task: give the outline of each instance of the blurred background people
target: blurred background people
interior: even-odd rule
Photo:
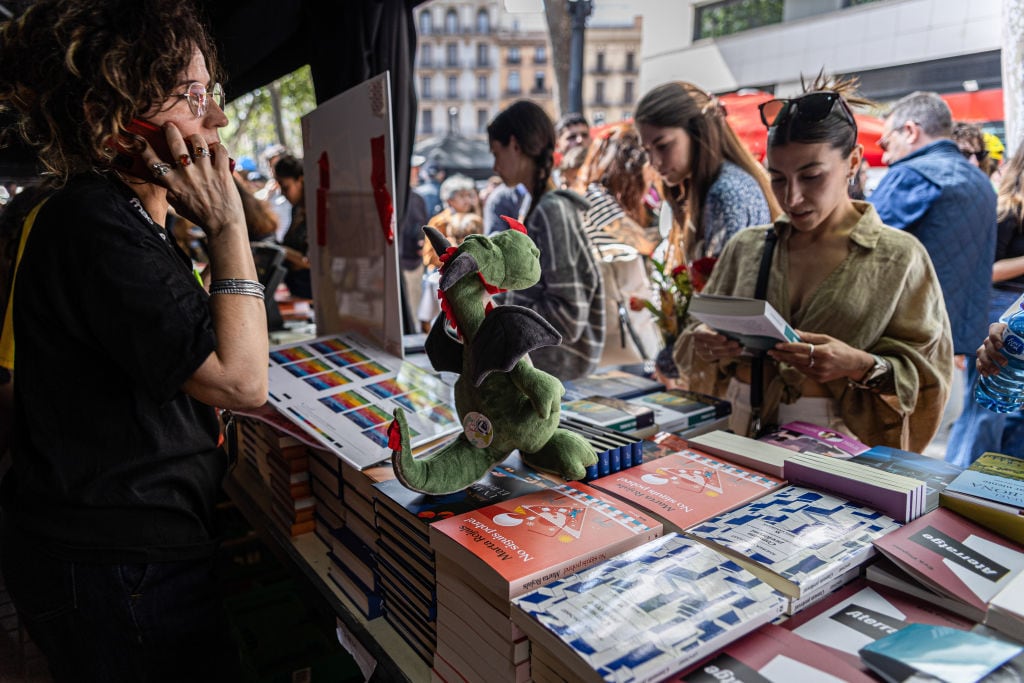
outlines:
[[[523,217],[527,232],[540,251],[541,280],[531,288],[502,295],[504,303],[521,305],[537,312],[562,335],[562,345],[538,349],[529,353],[535,366],[563,380],[571,380],[591,374],[596,369],[603,350],[605,333],[605,304],[601,276],[582,225],[581,211],[587,206],[577,194],[555,189],[552,178],[555,144],[554,127],[544,110],[531,101],[519,100],[497,115],[487,128],[490,147],[495,160],[494,170],[510,188],[521,184],[527,189],[529,205]]]
[[[660,85],[644,95],[637,106],[635,118],[637,129],[652,166],[660,174],[675,221],[674,229],[668,240],[667,265],[687,264],[704,257],[717,258],[730,238],[744,228],[768,223],[781,212],[771,192],[766,174],[727,123],[724,110],[717,99],[693,84],[679,81]]]
[[[311,278],[308,257],[308,242],[304,192],[304,174],[302,161],[288,153],[278,159],[274,167],[274,176],[282,194],[292,207],[289,228],[280,243],[285,249],[285,265],[288,271],[284,281],[293,297],[312,299]]]

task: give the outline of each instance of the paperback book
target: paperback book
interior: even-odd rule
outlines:
[[[662,524],[642,511],[585,484],[571,482],[534,492],[434,522],[430,528],[430,539],[437,555],[444,555],[474,577],[487,592],[506,600],[561,577],[598,563],[661,535]]]
[[[594,396],[602,396],[623,399],[633,398],[646,393],[663,389],[662,383],[656,380],[620,370],[608,370],[590,375],[584,378],[563,382],[565,389],[564,400],[569,401]]]
[[[671,534],[591,568],[514,599],[511,619],[530,637],[531,642],[555,655],[557,661],[550,662],[566,680],[657,682],[783,614],[788,600],[734,562],[711,549],[679,535]]]
[[[745,349],[761,351],[771,349],[779,342],[799,342],[800,338],[793,329],[767,301],[758,299],[717,295],[697,294],[692,297],[688,311],[689,315],[729,338],[737,340]]]
[[[791,683],[804,681],[818,683],[873,683],[875,679],[863,672],[858,667],[843,661],[837,661],[829,650],[809,642],[778,626],[767,624],[757,630],[726,646],[718,654],[696,666],[669,678],[665,682],[694,683],[718,683],[731,680],[736,683]]]
[[[884,514],[846,499],[796,486],[787,486],[752,502],[692,527],[687,534],[732,557],[777,589],[794,599],[864,563],[876,553],[872,542],[900,528],[900,524]]]
[[[856,668],[862,668],[863,664],[858,654],[860,649],[877,640],[901,629],[912,623],[939,625],[968,630],[974,624],[970,620],[889,588],[869,585],[865,580],[859,579],[781,623],[782,627],[791,631],[800,638],[825,648],[833,659],[837,658]]]
[[[852,462],[882,471],[905,476],[924,482],[926,488],[924,512],[930,512],[938,507],[940,494],[946,487],[963,469],[958,466],[948,463],[943,460],[885,446],[876,446],[850,459]]]
[[[630,432],[653,426],[655,418],[654,411],[646,406],[642,406],[620,399],[598,396],[592,396],[569,401],[561,403],[561,412],[563,416],[622,432]]]
[[[760,497],[782,486],[784,481],[755,472],[693,450],[686,449],[594,481],[590,484],[644,510],[663,522],[667,531],[681,531],[708,518]]]
[[[1024,571],[1024,552],[1013,543],[946,509],[940,508],[874,542],[878,550],[914,579],[932,591],[960,603],[959,613],[977,622],[984,622],[992,600],[1009,586],[1017,575]]]
[[[945,490],[948,496],[984,504],[1005,506],[1019,510],[1024,508],[1024,459],[988,452],[982,455],[965,470],[949,483]]]
[[[721,430],[685,439],[689,447],[727,460],[749,469],[754,469],[777,478],[784,478],[784,468],[786,459],[791,456],[792,451],[775,445]]]
[[[827,491],[870,506],[903,523],[916,518],[925,512],[926,487],[923,481],[906,476],[872,468],[852,461],[811,453],[795,452],[787,458],[784,469],[786,477],[791,483]]]
[[[839,458],[851,458],[870,449],[867,445],[846,434],[806,422],[797,421],[784,424],[774,431],[759,438],[759,440],[791,450],[795,451]]]
[[[912,624],[864,647],[860,654],[865,663],[885,681],[936,680],[948,683],[973,683],[984,680],[987,676],[1024,651],[1024,646],[985,636],[968,631],[938,625]]]
[[[731,411],[731,405],[726,401],[703,394],[679,389],[652,392],[632,399],[627,402],[651,410],[654,414],[654,421],[661,431],[683,431],[728,415]]]

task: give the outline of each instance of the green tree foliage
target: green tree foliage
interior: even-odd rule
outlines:
[[[784,0],[726,0],[715,4],[698,7],[695,25],[695,39],[719,37],[770,24],[782,22]]]
[[[222,133],[225,143],[234,156],[250,156],[259,160],[260,153],[269,145],[277,143],[283,144],[292,151],[301,154],[301,117],[315,108],[316,104],[310,70],[307,65],[263,87],[259,88],[233,99],[226,108],[229,124]]]

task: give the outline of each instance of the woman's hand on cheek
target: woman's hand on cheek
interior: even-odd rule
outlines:
[[[780,343],[767,353],[774,360],[787,363],[801,371],[805,375],[821,384],[837,379],[844,378],[859,380],[872,365],[874,361],[871,355],[866,352],[856,349],[839,340],[828,335],[796,330],[802,341],[794,343]]]

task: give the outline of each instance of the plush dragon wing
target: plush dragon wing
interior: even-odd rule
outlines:
[[[475,386],[479,386],[488,375],[494,371],[509,372],[523,356],[535,349],[547,346],[555,346],[561,343],[561,335],[534,310],[514,305],[503,305],[495,308],[487,315],[472,343],[471,377]]]
[[[446,330],[446,320],[444,312],[441,312],[433,323],[424,344],[424,349],[435,370],[461,373],[463,369],[463,355],[465,351],[464,345],[459,341],[453,338]]]

